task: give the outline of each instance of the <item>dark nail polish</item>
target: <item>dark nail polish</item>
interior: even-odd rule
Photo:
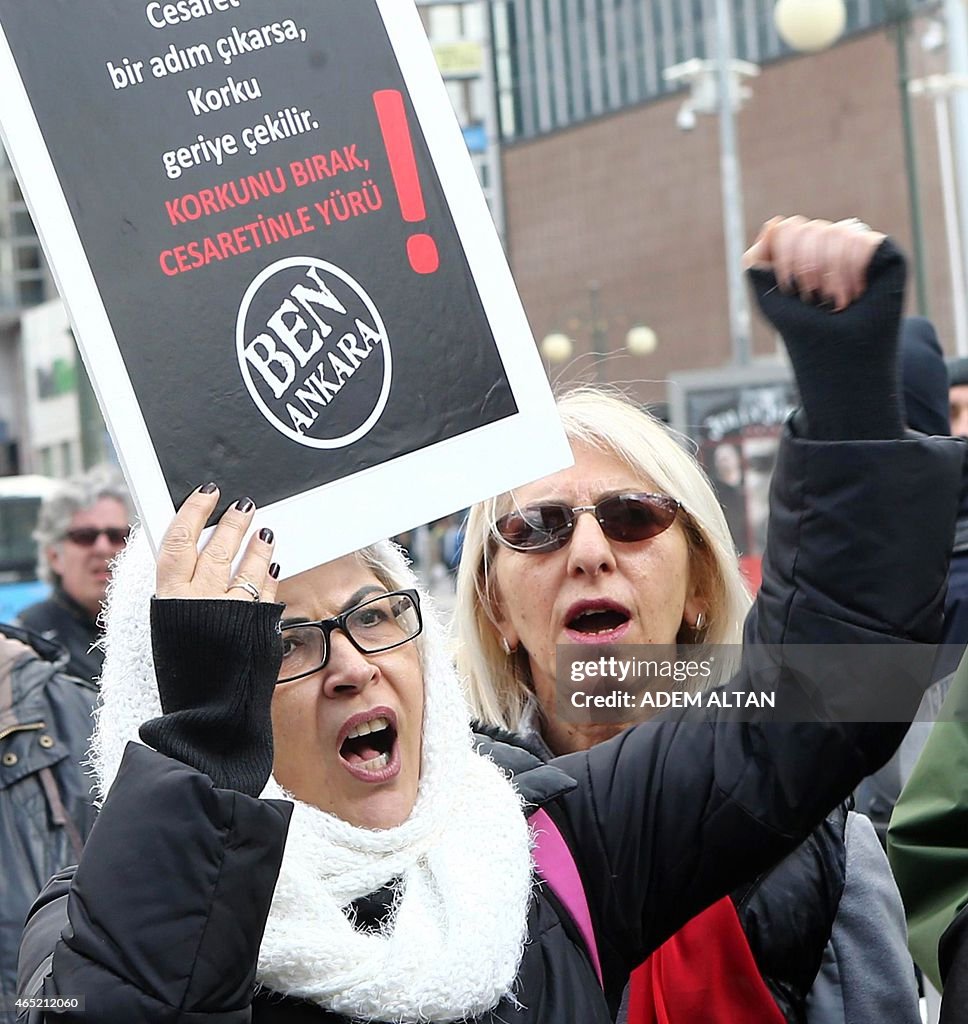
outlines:
[[[254,501],[248,497],[244,497],[237,500],[235,504],[235,508],[242,513],[247,513],[254,508]]]
[[[274,579],[278,579],[280,571],[280,567],[279,563],[272,563],[269,567],[268,571],[270,576]]]
[[[268,528],[262,528],[259,532],[259,539],[268,544],[273,542],[274,534],[272,530]]]
[[[218,485],[214,482],[207,482],[199,488],[199,492],[203,494],[211,494],[218,490]]]

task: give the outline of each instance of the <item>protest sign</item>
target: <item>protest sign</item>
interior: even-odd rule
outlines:
[[[571,461],[534,344],[416,9],[406,0],[178,0],[174,2],[0,0],[0,114],[4,137],[73,323],[109,427],[154,544],[177,505],[193,487],[214,478],[226,503],[249,494],[260,508],[254,527],[273,526],[286,575],[557,469]]]

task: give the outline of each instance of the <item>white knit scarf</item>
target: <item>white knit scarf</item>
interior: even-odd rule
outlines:
[[[348,1017],[393,1022],[456,1021],[482,1014],[512,992],[527,933],[527,913],[531,884],[530,835],[516,791],[494,763],[474,752],[463,695],[445,652],[441,628],[432,608],[424,605],[424,634],[418,639],[425,685],[421,778],[415,808],[404,824],[384,831],[361,829],[296,800],[283,861],[258,962],[257,982],[277,992],[308,999]],[[146,538],[138,533],[117,565],[109,594],[102,697],[91,757],[102,799],[116,775],[126,742],[138,741],[139,724],[161,713],[154,677],[149,632],[149,601],[154,589],[154,564]],[[395,879],[402,879],[392,913],[380,935],[356,931],[343,908]],[[384,542],[379,556],[401,588],[417,585],[398,548]],[[262,797],[293,798],[271,777]]]

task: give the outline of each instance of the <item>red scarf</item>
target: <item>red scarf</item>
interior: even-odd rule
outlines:
[[[760,974],[732,901],[727,896],[691,920],[648,958],[631,976],[627,1024],[788,1024]]]

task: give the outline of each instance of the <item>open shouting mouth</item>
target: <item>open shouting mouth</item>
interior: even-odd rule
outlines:
[[[631,614],[624,606],[607,598],[577,602],[568,609],[565,620],[566,633],[572,643],[590,643],[617,642],[628,631],[631,620]]]
[[[400,771],[400,757],[396,714],[390,708],[378,707],[351,716],[344,724],[339,733],[338,752],[342,763],[349,773],[359,780],[370,783],[381,783],[394,778]]]

